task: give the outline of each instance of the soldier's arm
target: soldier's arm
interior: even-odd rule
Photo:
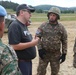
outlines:
[[[61,40],[62,42],[62,54],[67,54],[67,32],[65,28],[63,27],[62,26],[62,31],[63,31]]]
[[[41,40],[39,40],[37,46],[38,50],[42,49],[42,44]]]
[[[2,58],[4,48],[0,46],[0,74],[1,74],[3,66],[4,66],[2,60],[1,56]]]
[[[15,50],[10,50],[13,48],[9,48],[9,47],[5,45],[4,48],[1,58],[2,58],[2,69],[0,74],[3,75],[22,75],[18,67],[17,57],[14,51]]]
[[[75,41],[73,49],[75,55],[76,51],[76,39],[75,37]]]
[[[46,23],[47,22],[43,23],[40,25],[40,28],[39,26],[36,32],[36,36],[40,38],[40,40],[43,34],[43,29]]]
[[[38,50],[42,49],[42,41],[41,43],[42,36],[42,32],[39,28],[36,32],[36,37],[39,37],[41,39],[38,41],[37,48],[38,46]]]
[[[40,40],[39,40],[37,45],[38,49],[38,50],[42,49],[42,37],[43,31],[42,27],[43,29],[43,24],[37,29],[36,34],[36,36],[40,38]]]
[[[75,37],[75,41],[73,49],[74,52],[73,57],[73,67],[76,68],[76,39]]]

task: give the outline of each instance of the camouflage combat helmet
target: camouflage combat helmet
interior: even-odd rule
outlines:
[[[61,12],[59,8],[55,7],[51,7],[49,11],[48,12],[47,16],[49,17],[50,12],[51,13],[55,13],[58,17],[59,20],[60,18],[60,14]]]

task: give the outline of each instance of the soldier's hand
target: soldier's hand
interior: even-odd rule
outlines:
[[[76,53],[74,53],[73,58],[73,67],[76,68]]]
[[[66,58],[66,54],[62,54],[60,58],[59,57],[60,64],[64,62]]]
[[[45,49],[41,49],[37,51],[39,52],[39,57],[42,59],[44,59],[44,55],[46,55],[46,50]]]

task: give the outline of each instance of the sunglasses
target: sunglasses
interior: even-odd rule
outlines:
[[[27,12],[30,14],[31,14],[30,10],[26,9],[21,10]]]

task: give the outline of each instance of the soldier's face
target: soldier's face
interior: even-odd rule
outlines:
[[[49,21],[55,23],[53,22],[57,22],[57,15],[53,13],[50,13],[49,17]]]

